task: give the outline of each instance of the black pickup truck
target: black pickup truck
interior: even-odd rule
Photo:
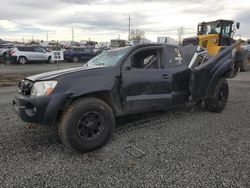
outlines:
[[[234,61],[235,53],[235,45],[231,45],[214,57],[207,57],[205,50],[199,47],[190,45],[183,47],[173,45],[161,44],[143,44],[134,46],[122,48],[104,52],[91,60],[83,67],[56,71],[31,76],[23,79],[19,84],[19,94],[16,95],[13,101],[13,107],[15,111],[22,120],[26,122],[35,123],[46,125],[58,125],[59,134],[62,141],[67,147],[79,152],[87,152],[98,148],[104,145],[111,137],[115,123],[115,117],[131,114],[170,108],[180,104],[201,102],[204,101],[206,107],[209,111],[216,112],[221,112],[226,105],[229,93],[227,79],[236,75],[239,69],[236,62]]]

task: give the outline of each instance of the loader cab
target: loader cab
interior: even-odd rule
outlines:
[[[218,39],[217,38],[218,42],[215,38],[213,42],[217,42],[218,47],[219,46],[228,46],[232,44],[234,42],[233,37],[234,30],[233,26],[234,22],[230,20],[216,20],[218,21],[207,22],[203,22],[199,24],[198,25],[197,32],[199,37],[206,36],[208,36],[207,37],[211,35],[212,36],[217,35]],[[236,24],[237,30],[239,27],[239,23]]]

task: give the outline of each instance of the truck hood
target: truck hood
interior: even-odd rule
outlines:
[[[31,81],[34,82],[42,80],[47,80],[55,78],[59,76],[76,72],[89,70],[94,69],[100,68],[104,68],[106,66],[84,66],[80,67],[67,69],[64,69],[55,71],[47,72],[27,77],[26,79]]]

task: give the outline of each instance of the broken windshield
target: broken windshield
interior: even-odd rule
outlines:
[[[103,52],[99,55],[90,60],[86,65],[89,66],[115,66],[118,62],[125,54],[128,51],[129,47],[124,47],[126,48],[120,48],[115,50],[105,51]]]

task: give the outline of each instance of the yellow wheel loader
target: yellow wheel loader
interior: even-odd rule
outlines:
[[[190,44],[197,45],[207,49],[207,51],[208,55],[213,56],[217,55],[217,54],[228,46],[232,45],[233,43],[237,43],[235,56],[235,60],[238,64],[240,67],[241,71],[249,71],[250,69],[250,51],[241,47],[241,43],[238,41],[234,39],[236,29],[239,29],[240,25],[240,23],[234,23],[233,21],[229,20],[217,20],[215,21],[207,22],[203,22],[199,24],[198,23],[197,32],[197,37],[187,38],[186,37],[183,41],[183,46]]]

